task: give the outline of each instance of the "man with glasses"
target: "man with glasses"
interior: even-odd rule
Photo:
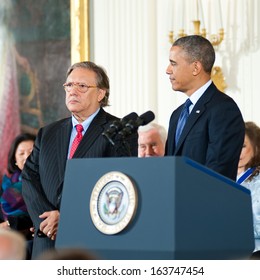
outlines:
[[[112,121],[119,120],[116,117],[104,111],[103,107],[108,106],[109,96],[109,78],[102,68],[91,62],[81,62],[73,65],[68,69],[66,82],[64,84],[66,105],[72,116],[68,118],[60,120],[40,129],[35,142],[35,146],[31,155],[26,162],[23,172],[23,195],[29,212],[34,224],[34,229],[35,233],[32,257],[34,259],[45,250],[54,248],[59,219],[59,210],[66,163],[67,159],[74,158],[87,158],[114,157],[118,156],[116,148],[110,144],[102,134],[109,126]],[[130,138],[131,156],[137,156],[137,133]],[[126,152],[125,156],[130,156]]]

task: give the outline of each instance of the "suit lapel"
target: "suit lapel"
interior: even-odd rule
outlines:
[[[174,155],[175,151],[175,137],[177,125],[178,119],[182,110],[183,106],[178,107],[171,117],[170,125],[168,134],[167,145],[168,155]]]
[[[58,160],[58,173],[59,171],[58,175],[60,179],[60,180],[62,183],[64,179],[64,175],[67,159],[67,157],[69,144],[70,134],[71,136],[72,125],[71,118],[69,118],[65,120],[65,121],[61,126],[57,132],[56,143],[57,154]]]
[[[204,113],[206,109],[206,105],[211,99],[214,93],[215,85],[212,83],[209,87],[201,97],[195,105],[185,125],[179,140],[174,154],[176,155],[178,152],[183,143],[192,127],[194,127],[195,124],[200,117]]]
[[[205,110],[205,104],[200,105],[202,106],[197,106],[197,104],[196,104],[191,113],[184,127],[181,135],[178,142],[175,152],[175,154],[177,153],[182,144],[186,138],[189,132],[196,122],[204,112]]]
[[[57,154],[53,155],[53,156],[58,158],[58,172],[57,176],[58,176],[60,184],[63,182],[67,159],[69,144],[70,137],[72,128],[72,123],[71,118],[67,118],[61,126],[57,129],[56,138],[56,146]],[[84,157],[89,149],[103,130],[103,125],[107,122],[106,117],[106,112],[101,108],[99,112],[95,118],[94,118],[89,127],[78,147],[73,157],[78,157],[76,158]]]
[[[103,127],[106,122],[106,112],[101,108],[99,112],[95,118],[94,118],[85,134],[76,151],[73,157],[78,158],[84,157],[97,138],[100,136],[103,131]]]

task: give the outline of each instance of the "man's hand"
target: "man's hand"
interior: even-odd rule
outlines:
[[[42,231],[46,236],[52,240],[55,240],[57,234],[59,218],[60,214],[58,210],[52,210],[54,211],[49,211],[45,212],[39,216],[39,218],[44,219],[41,223],[40,226],[40,231]]]

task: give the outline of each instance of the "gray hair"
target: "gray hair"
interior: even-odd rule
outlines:
[[[199,61],[202,65],[205,72],[210,74],[215,61],[215,51],[210,41],[203,37],[198,35],[191,35],[189,36],[181,37],[174,42],[172,46],[177,46],[183,49],[187,57],[189,62],[191,63],[195,61]]]
[[[138,132],[146,132],[153,129],[157,130],[160,136],[163,143],[165,143],[167,138],[167,134],[166,130],[163,126],[158,124],[154,122],[151,122],[144,126],[141,126],[138,128]]]

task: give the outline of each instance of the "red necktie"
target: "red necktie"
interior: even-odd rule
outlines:
[[[79,125],[76,125],[77,134],[73,141],[70,151],[69,158],[70,159],[72,158],[79,144],[83,137],[82,133],[83,129],[83,126],[81,124],[77,124]]]

